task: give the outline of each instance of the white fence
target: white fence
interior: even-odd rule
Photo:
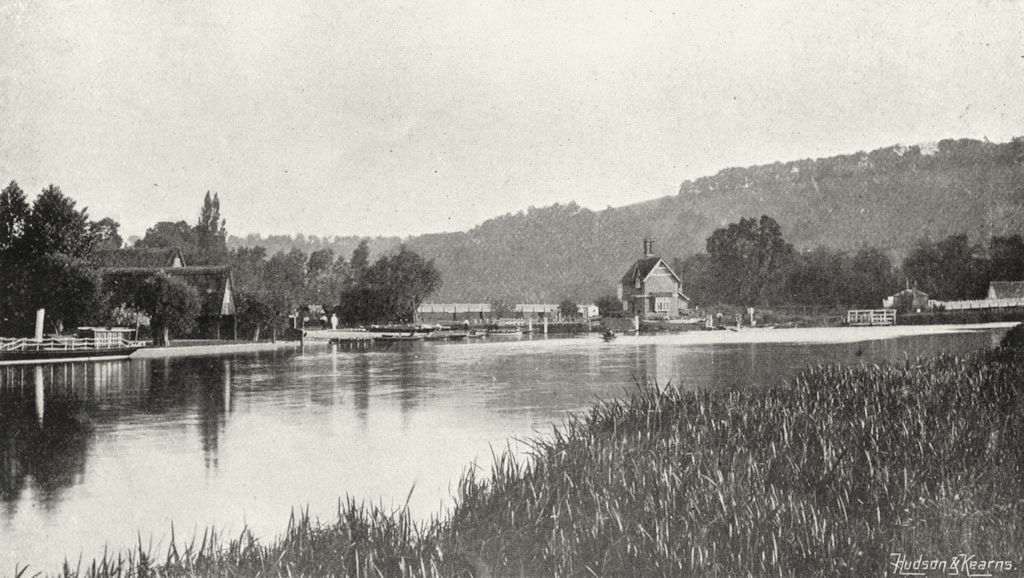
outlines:
[[[878,310],[849,310],[847,316],[847,321],[848,325],[861,326],[890,325],[895,325],[896,311],[892,309],[880,309]]]
[[[1024,307],[1024,298],[1007,298],[1005,299],[988,299],[974,300],[952,301],[934,301],[934,307],[948,311],[963,310],[992,309]]]

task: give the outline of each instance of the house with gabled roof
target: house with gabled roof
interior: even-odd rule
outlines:
[[[130,302],[141,283],[154,274],[161,272],[180,279],[195,289],[199,297],[200,309],[196,327],[191,337],[223,339],[237,337],[236,311],[231,270],[229,266],[187,266],[178,249],[164,248],[127,248],[105,251],[98,251],[93,257],[106,287],[116,302]]]
[[[989,287],[986,297],[988,299],[1024,299],[1024,281],[991,281]]]
[[[682,291],[681,280],[662,258],[654,255],[654,241],[646,237],[643,241],[643,257],[632,264],[621,279],[618,294],[625,312],[636,315],[641,319],[651,320],[662,319],[677,319],[688,309],[690,300]]]
[[[98,250],[94,252],[93,258],[101,268],[174,268],[185,267],[186,263],[179,248],[161,248],[123,248]]]

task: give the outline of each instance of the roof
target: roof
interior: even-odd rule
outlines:
[[[128,276],[146,276],[162,272],[174,277],[180,278],[197,290],[199,296],[202,315],[235,315],[234,299],[231,293],[231,272],[229,266],[187,266],[185,267],[106,267],[101,269],[102,275],[119,277]],[[227,304],[224,297],[227,292]]]
[[[107,249],[95,251],[93,257],[96,264],[101,268],[161,268],[174,266],[175,257],[184,265],[184,260],[179,249],[175,248],[125,248],[123,249]]]
[[[621,282],[625,284],[632,284],[636,276],[645,279],[659,262],[662,261],[660,257],[650,257],[638,260],[630,267],[622,278]]]
[[[1024,298],[1024,281],[990,281],[989,293],[992,298],[1000,299],[1015,298]]]

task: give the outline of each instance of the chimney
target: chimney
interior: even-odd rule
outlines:
[[[654,240],[646,237],[643,240],[643,246],[644,258],[650,258],[654,256]]]

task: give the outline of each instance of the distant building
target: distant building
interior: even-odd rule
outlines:
[[[540,318],[557,319],[559,315],[559,308],[557,304],[516,304],[513,309],[519,317],[525,318]]]
[[[599,307],[595,304],[582,304],[578,306],[578,312],[581,317],[586,318],[590,318],[599,316]]]
[[[1024,299],[1024,281],[991,281],[989,287],[986,299]]]
[[[909,287],[897,293],[884,299],[882,303],[883,307],[889,309],[894,309],[901,313],[924,311],[930,309],[931,305],[928,294],[917,289]]]
[[[417,316],[422,321],[457,321],[480,320],[491,316],[492,306],[488,303],[422,303],[417,310]]]
[[[226,266],[187,266],[182,258],[180,251],[176,249],[141,249],[131,248],[96,252],[94,260],[107,288],[112,294],[114,302],[129,302],[139,284],[151,275],[162,272],[182,280],[195,289],[199,296],[200,310],[196,328],[189,337],[221,339],[237,338],[236,310],[233,292],[233,282],[230,268]]]
[[[678,319],[689,306],[689,298],[681,291],[681,280],[661,258],[654,255],[654,245],[652,240],[645,238],[643,242],[643,257],[635,262],[622,277],[617,295],[622,302],[624,312],[635,314],[642,319]]]

